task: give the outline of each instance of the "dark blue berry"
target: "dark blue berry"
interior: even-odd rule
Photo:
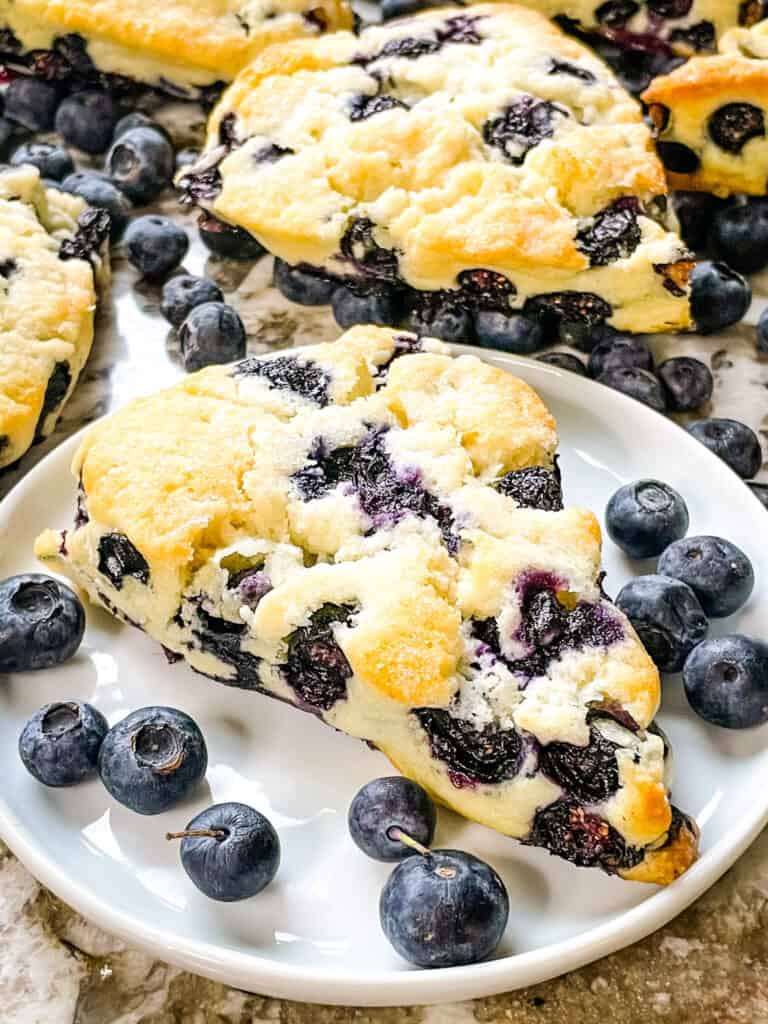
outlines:
[[[12,80],[5,93],[4,113],[6,118],[34,132],[50,131],[53,127],[55,114],[59,103],[59,92],[55,86],[35,78],[24,76]]]
[[[555,741],[541,747],[539,758],[539,768],[549,778],[578,799],[587,803],[597,803],[603,801],[616,792],[620,784],[618,764],[616,756],[618,744],[605,737],[597,727],[592,724],[588,743],[582,746],[566,742]]]
[[[768,353],[768,307],[765,307],[759,317],[756,329],[756,342],[758,351],[764,354]]]
[[[44,669],[61,663],[72,657],[80,645],[85,630],[85,616],[82,604],[76,594],[57,580],[42,574],[30,573],[11,577],[0,582],[0,672],[12,672]]]
[[[740,153],[743,148],[751,139],[765,136],[765,124],[763,111],[759,107],[743,102],[730,102],[716,109],[709,117],[707,127],[710,138],[722,149],[730,153]]]
[[[666,398],[659,380],[649,371],[635,367],[616,367],[606,370],[598,379],[599,383],[607,386],[643,403],[658,412],[664,412],[666,408]]]
[[[460,294],[446,293],[422,293],[405,319],[403,327],[419,336],[435,337],[447,342],[464,343],[470,342],[474,336],[472,315],[466,304],[462,303]]]
[[[475,330],[479,344],[483,347],[519,354],[528,355],[538,351],[548,343],[540,323],[518,313],[505,314],[501,312],[481,310],[475,316]]]
[[[395,949],[406,960],[420,967],[447,967],[478,962],[493,953],[502,938],[509,916],[509,898],[503,883],[492,867],[470,854],[453,850],[436,850],[425,856],[408,857],[394,869],[382,891],[379,908],[382,930]]]
[[[4,117],[0,116],[0,156],[4,157],[10,142],[13,137],[15,129],[14,125]]]
[[[712,219],[709,240],[713,255],[735,270],[747,274],[762,270],[768,263],[768,199],[744,199],[736,203],[729,204],[716,211]]]
[[[697,359],[681,356],[665,360],[657,369],[657,374],[662,384],[667,400],[668,408],[677,412],[691,411],[699,408],[711,399],[714,385],[712,374],[706,364]]]
[[[202,213],[199,217],[197,222],[200,239],[209,251],[218,257],[240,260],[255,260],[264,255],[265,250],[253,236],[242,228],[229,224],[207,213]]]
[[[566,109],[558,105],[529,94],[522,94],[506,107],[502,114],[485,123],[483,127],[483,138],[487,145],[498,149],[512,163],[517,165],[522,164],[528,152],[543,141],[553,135],[558,122],[569,115]]]
[[[103,740],[98,759],[98,769],[102,782],[113,797],[128,808],[141,814],[158,814],[171,808],[186,796],[205,774],[207,766],[207,750],[203,736],[195,722],[184,712],[169,707],[146,707],[133,712],[111,728]]]
[[[708,237],[716,212],[722,208],[724,204],[722,200],[708,193],[684,191],[673,192],[673,205],[680,224],[680,235],[688,247],[695,252],[703,250],[707,244]]]
[[[224,302],[224,296],[220,289],[209,279],[188,275],[179,275],[169,279],[163,287],[161,302],[161,313],[175,327],[180,327],[193,308],[207,302]]]
[[[274,878],[278,870],[281,858],[279,837],[271,823],[263,814],[243,803],[229,802],[211,806],[190,821],[183,832],[166,834],[169,839],[181,838],[180,856],[183,868],[196,887],[212,900],[231,902],[249,898],[261,892]]]
[[[385,21],[414,14],[433,5],[429,0],[382,0],[380,9],[382,17]]]
[[[538,361],[575,373],[580,376],[587,377],[587,369],[583,361],[573,354],[565,352],[555,351],[542,354],[536,357]]]
[[[768,643],[738,633],[704,641],[687,658],[683,671],[683,682],[687,698],[694,711],[709,723],[731,729],[751,728],[768,722]]]
[[[494,483],[494,488],[501,493],[514,499],[518,506],[524,508],[534,508],[547,511],[559,511],[563,509],[563,497],[559,470],[549,470],[543,467],[529,467],[511,471]]]
[[[232,375],[238,377],[257,376],[268,382],[272,387],[291,391],[322,407],[330,403],[329,389],[331,384],[329,374],[311,359],[292,356],[278,356],[273,358],[262,358],[252,357],[241,362],[234,369]]]
[[[642,859],[643,851],[627,845],[621,834],[600,816],[588,811],[576,801],[571,799],[560,799],[537,811],[530,834],[526,842],[539,846],[577,866],[590,867],[599,866],[609,873],[615,873],[618,869],[632,867]]]
[[[648,575],[635,578],[626,584],[618,594],[616,604],[628,617],[651,658],[660,670],[666,672],[680,672],[688,655],[707,635],[708,621],[698,599],[690,587],[678,580],[660,575]]]
[[[57,109],[55,120],[55,128],[68,144],[90,154],[97,154],[106,151],[110,146],[117,117],[117,112],[114,102],[108,93],[97,91],[85,91],[75,93],[64,99]]]
[[[749,482],[747,485],[753,493],[766,509],[768,509],[768,485],[753,482]]]
[[[697,263],[691,275],[691,313],[697,329],[704,334],[713,333],[741,320],[746,313],[751,302],[751,288],[743,277],[724,263],[705,260]]]
[[[760,442],[756,434],[745,424],[735,420],[724,418],[707,418],[689,424],[686,428],[689,433],[730,466],[742,479],[748,479],[754,476],[762,466],[762,452]]]
[[[455,717],[447,710],[435,708],[415,709],[414,714],[428,738],[432,756],[446,765],[455,785],[496,783],[515,777],[520,767],[523,750],[520,734],[514,728],[503,730],[491,725],[479,730],[472,722]]]
[[[309,624],[298,628],[286,638],[287,656],[283,671],[289,684],[305,704],[314,709],[330,710],[337,701],[346,698],[348,680],[352,675],[352,670],[344,653],[335,638],[335,630],[340,625],[348,625],[353,611],[350,607],[326,603],[309,616]]]
[[[155,214],[140,217],[131,222],[125,232],[124,241],[130,262],[146,277],[152,279],[161,278],[179,265],[186,255],[189,245],[187,234],[181,226],[169,218]]]
[[[127,132],[136,128],[150,128],[167,137],[167,131],[146,115],[139,111],[133,111],[120,118],[115,124],[112,136],[114,142]],[[194,150],[196,159],[200,154]]]
[[[186,371],[195,371],[212,364],[224,364],[243,358],[246,351],[246,334],[242,320],[233,308],[221,302],[207,302],[193,308],[179,330],[179,339],[182,357]]]
[[[385,285],[362,289],[344,286],[340,287],[334,291],[331,301],[333,313],[337,323],[344,329],[360,324],[392,325],[400,319],[400,302],[394,291]]]
[[[103,715],[89,704],[74,700],[48,704],[39,709],[27,722],[19,738],[19,754],[27,770],[41,783],[55,787],[75,785],[96,774],[99,749],[109,727]]]
[[[588,373],[594,378],[598,378],[607,371],[629,367],[650,371],[654,370],[654,360],[650,348],[642,338],[636,336],[616,334],[605,338],[597,343],[592,350],[588,362]]]
[[[21,145],[15,150],[10,159],[10,163],[14,166],[29,164],[36,167],[40,171],[40,176],[57,182],[74,172],[74,163],[70,154],[63,148],[52,144],[32,141]]]
[[[620,487],[611,497],[606,508],[606,528],[611,539],[632,558],[641,559],[658,556],[673,542],[685,536],[689,523],[689,515],[685,501],[679,493],[667,484],[651,479],[643,479]]]
[[[423,788],[413,781],[400,776],[373,779],[360,789],[349,806],[348,827],[353,840],[363,853],[376,860],[388,862],[398,861],[414,854],[414,849],[401,841],[393,830],[400,830],[426,848],[432,843],[436,822],[436,812],[434,804]]]
[[[662,554],[658,564],[658,572],[683,581],[694,591],[707,615],[713,618],[725,617],[734,613],[745,604],[752,592],[754,584],[754,573],[750,560],[742,550],[729,541],[719,537],[705,535],[684,538],[670,545]]]
[[[685,174],[693,174],[700,165],[700,158],[691,148],[681,143],[669,141],[658,141],[657,146],[658,154],[666,169],[674,173]]]
[[[283,295],[291,301],[304,305],[312,306],[329,304],[335,290],[338,286],[338,282],[308,267],[300,266],[292,266],[275,257],[274,266],[274,284]]]
[[[639,201],[633,197],[621,197],[595,215],[589,226],[582,229],[576,234],[576,247],[588,257],[591,266],[602,266],[630,256],[641,242],[641,231],[637,219],[641,210]]]
[[[590,351],[603,336],[602,332],[606,329],[605,320],[612,315],[612,307],[603,299],[594,293],[571,291],[538,294],[526,300],[523,312],[532,319],[541,321],[544,328],[548,333],[557,333],[562,343],[572,345],[585,351]]]
[[[120,236],[128,222],[132,209],[131,204],[123,193],[103,173],[88,171],[77,171],[65,178],[61,184],[61,189],[81,197],[89,206],[108,211],[111,220],[110,235],[113,241]]]
[[[116,590],[121,590],[126,578],[132,578],[143,584],[148,584],[150,577],[150,570],[146,559],[126,536],[115,532],[103,534],[98,543],[98,569],[109,581]]]
[[[152,202],[171,182],[175,164],[173,148],[164,134],[151,127],[139,127],[128,130],[113,143],[106,158],[106,169],[111,180],[134,204],[143,205]]]

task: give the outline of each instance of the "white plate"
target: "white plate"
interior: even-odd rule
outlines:
[[[346,807],[361,783],[391,771],[383,756],[276,701],[219,685],[191,672],[183,663],[171,666],[151,639],[91,608],[85,642],[70,664],[44,673],[0,680],[0,834],[41,882],[97,924],[163,959],[244,989],[298,1000],[356,1005],[414,1004],[479,997],[544,980],[625,946],[664,924],[702,893],[733,863],[768,819],[768,728],[738,734],[706,726],[689,711],[677,677],[665,680],[662,722],[676,750],[675,802],[696,816],[702,831],[702,858],[686,875],[664,891],[577,868],[441,811],[437,843],[468,849],[494,864],[508,885],[512,908],[508,929],[496,959],[479,965],[430,971],[411,969],[395,955],[381,934],[377,914],[378,894],[389,870],[358,853],[345,831]],[[496,355],[491,360],[511,369],[535,386],[558,419],[567,503],[582,503],[601,513],[610,494],[622,482],[651,474],[676,486],[689,502],[692,532],[721,533],[745,548],[755,562],[757,586],[748,607],[733,620],[717,624],[716,631],[768,632],[760,594],[768,573],[768,551],[760,539],[766,512],[737,477],[674,423],[604,387],[528,360]],[[134,707],[164,703],[189,711],[205,732],[210,754],[207,787],[185,806],[155,818],[136,816],[112,801],[96,780],[75,790],[46,790],[25,773],[15,749],[24,720],[43,702],[73,697],[91,700],[113,723]],[[195,890],[179,866],[177,848],[162,838],[212,801],[240,799],[267,813],[280,832],[284,859],[276,882],[258,897],[238,905],[213,904]],[[41,462],[0,505],[0,577],[36,568],[30,548],[39,530],[71,521],[74,488],[67,468],[78,440],[72,438]],[[607,588],[614,595],[634,568],[606,541]]]

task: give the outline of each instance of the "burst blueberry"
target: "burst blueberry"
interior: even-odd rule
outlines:
[[[649,371],[636,367],[615,367],[606,371],[597,378],[599,382],[632,398],[639,401],[658,412],[664,412],[666,408],[666,399],[659,380]]]
[[[19,739],[19,754],[27,770],[40,782],[48,786],[59,787],[75,785],[96,774],[99,749],[109,727],[103,715],[90,704],[75,700],[47,704],[38,710],[25,725]]]
[[[170,278],[164,285],[161,300],[161,313],[175,327],[180,327],[193,308],[207,302],[223,302],[224,296],[220,289],[209,279],[184,274]]]
[[[606,525],[609,536],[629,556],[636,559],[650,558],[659,555],[672,543],[685,535],[689,524],[689,515],[685,501],[675,489],[659,480],[643,479],[622,486],[611,496],[606,509]]]
[[[265,250],[253,236],[243,229],[234,225],[228,224],[208,213],[203,212],[199,217],[197,222],[199,235],[202,242],[211,253],[219,257],[240,260],[255,260],[264,255]]]
[[[189,245],[189,240],[183,228],[168,217],[154,214],[138,218],[130,223],[125,233],[124,240],[130,262],[146,277],[152,279],[161,278],[179,265],[186,255]]]
[[[55,129],[68,144],[90,154],[98,154],[107,150],[112,139],[114,127],[117,120],[117,110],[111,96],[105,91],[90,91],[76,92],[62,101],[58,108],[55,118]]]
[[[74,591],[53,578],[42,574],[29,573],[10,577],[0,582],[0,672],[14,672],[44,669],[61,663],[72,657],[80,645],[85,629],[85,616],[82,604]]]
[[[751,300],[751,290],[749,285],[741,275],[724,263],[705,260],[696,264],[691,276],[691,313],[697,329],[704,334],[717,332],[741,320],[748,310]]]
[[[61,147],[48,143],[31,141],[23,144],[16,149],[10,159],[11,165],[16,166],[27,164],[34,166],[39,170],[41,178],[49,179],[58,182],[75,171],[74,163],[68,151]]]
[[[164,134],[151,127],[137,127],[124,132],[113,144],[106,158],[106,169],[111,180],[134,204],[143,205],[152,202],[170,184],[175,166],[173,148]]]
[[[686,695],[693,710],[709,723],[731,729],[751,728],[768,723],[768,643],[742,634],[732,634],[702,642],[687,658],[683,671],[683,681]]]
[[[689,586],[679,580],[660,575],[648,575],[635,578],[626,584],[618,594],[616,604],[629,619],[654,663],[663,672],[676,672],[681,670],[688,655],[707,635],[708,621],[698,599]]]
[[[713,377],[708,367],[701,361],[691,357],[682,356],[670,358],[658,366],[657,372],[666,396],[668,407],[671,411],[681,412],[697,410],[711,399],[714,385]]]
[[[743,479],[748,479],[756,475],[762,464],[762,451],[759,439],[753,430],[742,422],[726,418],[707,418],[689,424],[686,429],[692,436],[725,462]]]
[[[373,779],[359,790],[349,807],[348,826],[352,839],[363,853],[376,860],[388,862],[398,861],[415,854],[415,849],[399,839],[401,833],[425,847],[429,846],[433,839],[436,821],[436,811],[433,802],[421,786],[401,776]]]
[[[754,572],[749,558],[739,547],[724,538],[708,535],[683,538],[670,545],[663,553],[658,564],[659,573],[681,580],[689,586],[697,596],[706,614],[713,618],[725,617],[734,613],[745,604],[752,592],[754,584]]]
[[[126,196],[101,172],[87,171],[76,171],[65,178],[61,184],[61,189],[81,197],[89,206],[108,211],[111,220],[110,235],[113,241],[122,234],[133,208]]]

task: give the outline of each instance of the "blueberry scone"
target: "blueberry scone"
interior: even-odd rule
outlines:
[[[41,185],[37,169],[27,166],[0,171],[0,426],[0,469],[15,462],[34,442],[50,434],[91,350],[96,299],[95,276],[104,285],[108,267],[105,247],[109,231],[109,218],[103,211],[89,210],[80,198]]]
[[[723,196],[736,191],[763,196],[768,189],[768,140],[765,133],[768,116],[768,19],[748,29],[735,29],[725,35],[717,55],[695,58],[669,75],[656,79],[643,95],[657,128],[659,153],[668,170],[672,186],[679,189],[709,191]]]
[[[451,359],[441,343],[383,328],[357,327],[333,344],[202,371],[167,390],[129,406],[90,429],[73,463],[79,489],[74,529],[47,531],[37,542],[37,555],[68,575],[113,614],[147,632],[196,670],[229,685],[274,696],[380,748],[401,770],[458,813],[584,866],[597,866],[629,878],[666,884],[696,857],[696,827],[668,803],[665,740],[652,723],[659,699],[659,676],[624,616],[600,592],[600,530],[591,512],[563,509],[553,420],[537,395],[523,382],[470,356]]]
[[[302,36],[315,36],[326,29],[349,28],[353,18],[344,0],[167,0],[158,7],[139,0],[0,0],[0,58],[11,66],[19,66],[49,80],[125,77],[183,95],[195,95],[216,83],[228,81],[266,45]]]

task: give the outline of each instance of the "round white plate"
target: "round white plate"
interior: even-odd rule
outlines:
[[[0,678],[0,835],[35,875],[63,899],[104,928],[180,966],[248,990],[298,1000],[356,1005],[416,1004],[478,997],[547,979],[636,941],[672,918],[712,884],[747,846],[768,819],[768,728],[738,734],[705,726],[688,708],[678,678],[665,679],[662,721],[676,752],[675,802],[696,817],[702,830],[702,857],[685,876],[664,891],[578,868],[441,811],[436,845],[464,848],[491,862],[507,882],[512,908],[507,932],[494,960],[474,966],[428,971],[413,969],[398,958],[379,931],[378,896],[389,869],[362,856],[352,844],[345,825],[347,804],[361,783],[392,770],[382,756],[281,703],[206,680],[182,664],[168,665],[157,643],[91,608],[85,642],[71,663],[47,672]],[[714,628],[767,634],[761,590],[768,575],[764,509],[730,470],[671,421],[597,384],[522,358],[476,353],[514,371],[537,388],[559,422],[566,502],[588,505],[601,515],[610,494],[621,482],[653,475],[676,486],[689,503],[692,532],[720,533],[742,546],[756,563],[757,587],[745,611]],[[141,818],[115,803],[96,780],[73,790],[46,790],[25,773],[15,748],[24,720],[42,703],[74,697],[91,701],[113,722],[145,704],[167,704],[187,710],[202,726],[211,753],[206,786],[187,804],[159,817]],[[163,837],[212,802],[235,799],[249,803],[268,814],[280,833],[284,858],[277,880],[260,896],[236,905],[215,904],[197,892],[180,867],[177,848]],[[68,467],[78,439],[72,438],[41,462],[0,505],[0,577],[36,568],[31,546],[39,530],[70,523],[75,498]],[[614,595],[635,568],[606,540],[607,590]]]

